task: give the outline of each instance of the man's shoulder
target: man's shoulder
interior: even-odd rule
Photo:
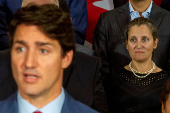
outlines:
[[[95,56],[91,56],[81,52],[76,51],[74,55],[72,63],[73,63],[74,66],[75,64],[75,68],[76,66],[78,70],[76,71],[80,71],[81,70],[82,71],[86,69],[87,73],[88,72],[92,71],[93,73],[94,69],[97,69],[95,68],[100,67],[101,60],[99,60],[101,59]],[[92,69],[89,69],[90,68]]]
[[[91,56],[81,52],[76,51],[73,58],[72,63],[70,66],[72,66],[72,72],[73,75],[74,76],[81,76],[81,78],[79,79],[84,80],[82,79],[89,80],[87,79],[92,80],[94,80],[91,78],[96,78],[94,77],[99,76],[98,74],[99,70],[101,67],[101,62],[100,58],[99,58],[95,56]],[[69,70],[70,69],[66,69],[65,72]],[[77,72],[75,73],[73,73],[73,72]],[[84,77],[86,78],[83,78]]]
[[[18,104],[17,103],[17,95],[16,97],[17,93],[16,93],[12,95],[8,98],[6,100],[0,101],[0,113],[4,112],[7,113],[17,113],[18,106],[17,108]]]
[[[95,74],[97,74],[96,72],[99,68],[100,70],[101,62],[100,58],[99,58],[95,56],[91,56],[81,52],[77,51],[75,51],[72,62],[69,67],[64,70],[64,80],[66,76],[70,75],[69,76],[73,75],[71,76],[75,78],[75,76],[81,76],[79,79],[79,77],[74,80],[82,79],[83,80],[82,76],[83,77],[86,77],[83,79],[90,77],[95,77]]]
[[[94,55],[94,51],[91,49],[83,45],[77,44],[76,45],[76,51],[82,52],[88,55],[94,56],[92,55]]]
[[[126,12],[127,11],[129,7],[129,3],[127,2],[126,4],[122,6],[111,10],[103,13],[101,14],[104,16],[116,15],[122,12]]]
[[[65,91],[65,99],[64,104],[62,110],[62,112],[60,113],[98,113],[98,112],[87,106],[83,104],[82,103],[75,100]]]
[[[74,109],[76,109],[74,110],[78,112],[76,113],[98,113],[98,112],[89,107],[84,104],[81,103],[81,102],[74,100],[76,102],[73,108]]]
[[[165,16],[170,17],[170,12],[169,11],[164,9],[160,7],[162,11],[165,15]]]
[[[153,11],[154,12],[157,13],[162,12],[164,15],[169,17],[170,16],[170,12],[162,8],[154,3],[153,4],[153,9],[151,11],[151,15]]]
[[[77,61],[82,61],[79,63],[84,62],[86,62],[90,64],[92,64],[86,61],[87,59],[89,61],[90,60],[96,62],[97,60],[97,62],[101,60],[98,58],[98,57],[90,55],[79,51],[76,51],[74,55],[73,59]],[[82,60],[82,59],[86,59],[86,60]],[[94,55],[94,53],[92,54]]]

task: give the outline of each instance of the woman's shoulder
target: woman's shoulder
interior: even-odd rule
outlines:
[[[160,81],[161,80],[165,81],[164,80],[170,79],[170,71],[168,71],[162,70],[158,72],[152,73],[151,77],[154,78],[154,79]]]
[[[163,75],[169,76],[170,78],[170,71],[163,70],[157,73],[161,73]]]

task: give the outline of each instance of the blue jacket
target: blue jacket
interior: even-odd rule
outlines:
[[[81,103],[75,100],[64,90],[65,94],[65,98],[64,103],[62,108],[61,113],[98,113],[98,112]],[[5,100],[0,102],[0,113],[19,113],[18,110],[17,95],[17,93],[14,94],[7,99]]]
[[[66,0],[67,3],[70,9],[70,15],[72,19],[73,27],[74,25],[75,33],[76,43],[83,45],[84,44],[86,32],[87,24],[88,15],[87,10],[87,5],[86,0]]]
[[[22,1],[23,0],[0,0],[0,50],[4,50],[8,48],[9,48],[7,33],[8,26],[13,17],[13,15],[17,10],[17,9],[21,7]]]

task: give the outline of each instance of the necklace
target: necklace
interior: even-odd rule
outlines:
[[[139,72],[131,67],[131,64],[132,62],[129,63],[129,67],[135,76],[139,78],[143,78],[147,77],[150,73],[152,73],[155,68],[156,67],[154,62],[152,61],[153,62],[153,66],[152,69],[148,70],[150,71],[144,72]],[[139,73],[144,74],[144,73],[147,75],[141,76],[140,76],[135,73],[136,72]],[[145,73],[149,73],[147,74]],[[134,71],[135,71],[135,72],[134,72]]]

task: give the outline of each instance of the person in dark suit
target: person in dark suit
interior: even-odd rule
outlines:
[[[128,0],[113,0],[114,5],[114,9],[115,8],[122,6],[127,3]]]
[[[63,86],[72,97],[77,100],[87,105],[100,112],[101,113],[107,113],[108,109],[107,105],[106,96],[104,91],[101,73],[100,74],[101,64],[100,59],[93,56],[85,55],[87,54],[77,51],[75,51],[72,62],[69,67],[64,70],[63,81]]]
[[[13,75],[18,87],[18,91],[7,99],[0,102],[0,112],[16,113],[31,112],[44,112],[75,113],[86,113],[88,112],[93,113],[97,113],[97,112],[77,101],[72,98],[62,87],[63,74],[63,70],[69,66],[72,60],[74,49],[75,51],[74,36],[74,31],[68,14],[59,9],[56,5],[50,4],[42,5],[40,6],[31,4],[26,7],[19,9],[15,15],[9,27],[9,31],[8,35],[11,49],[10,48],[11,56],[11,63],[12,71]]]
[[[158,6],[151,0],[131,0],[128,2],[123,6],[101,14],[98,21],[94,31],[93,48],[95,52],[96,56],[100,57],[102,60],[102,69],[105,75],[106,74],[108,73],[110,68],[113,68],[118,69],[125,66],[126,65],[131,61],[131,59],[126,48],[125,40],[126,38],[125,33],[125,29],[128,23],[135,18],[142,16],[142,17],[149,18],[150,21],[152,21],[158,30],[159,43],[157,48],[154,52],[154,55],[153,60],[157,66],[163,69],[164,70],[170,70],[170,39],[170,29],[168,29],[170,25],[170,12],[167,11],[163,9]]]
[[[7,98],[12,95],[12,94],[16,92],[17,88],[16,82],[15,82],[13,77],[12,74],[11,66],[10,55],[10,50],[8,49],[6,50],[0,51],[0,101],[1,101]]]
[[[94,56],[94,50],[92,50],[92,49],[85,46],[84,45],[76,44],[76,51],[78,51],[86,54],[92,56]]]
[[[162,0],[160,7],[161,7],[169,11],[170,11],[170,1],[168,0]]]

